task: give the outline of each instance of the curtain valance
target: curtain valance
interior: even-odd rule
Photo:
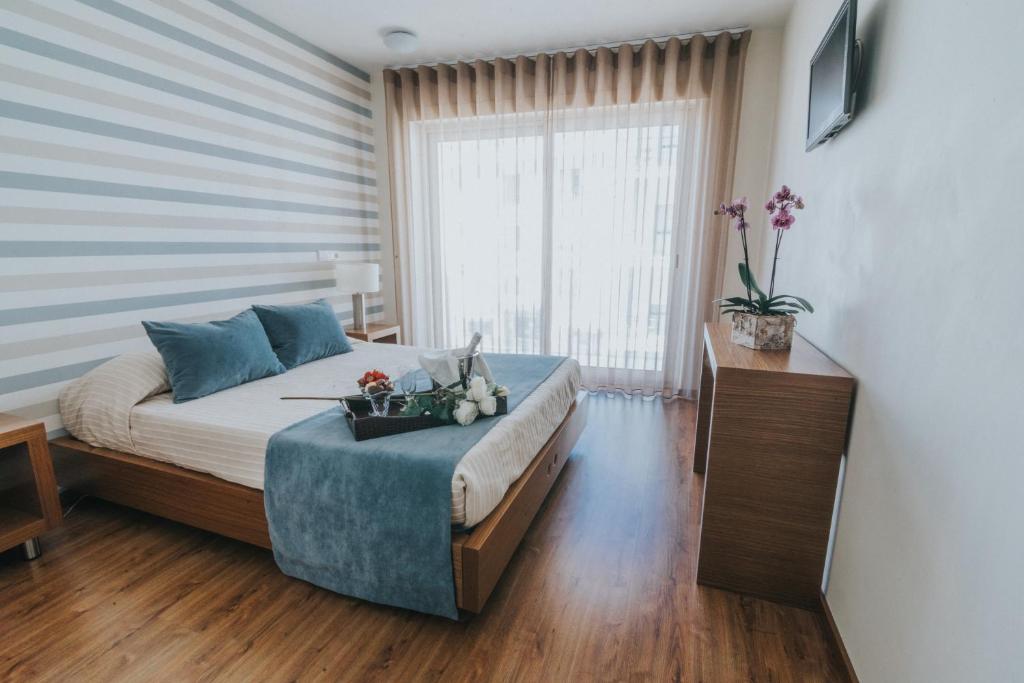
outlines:
[[[549,108],[579,108],[617,104],[629,104],[691,98],[709,98],[734,92],[739,81],[750,31],[739,34],[722,33],[712,37],[697,35],[685,41],[673,37],[662,45],[649,40],[639,47],[626,43],[614,51],[604,46],[592,52],[581,48],[575,51],[458,63],[384,70],[384,83],[392,102],[401,107],[405,120],[423,120],[534,111]]]

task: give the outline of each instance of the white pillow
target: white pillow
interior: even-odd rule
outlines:
[[[155,350],[121,355],[89,371],[63,388],[59,397],[59,408],[64,426],[74,437],[91,445],[134,453],[134,444],[131,438],[129,419],[134,406],[152,396],[169,391],[170,386],[163,360]]]

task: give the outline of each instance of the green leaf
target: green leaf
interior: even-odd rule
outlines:
[[[780,294],[772,297],[772,300],[779,300],[789,298],[794,300],[806,310],[811,313],[815,312],[813,306],[805,299],[794,295]],[[790,301],[790,305],[796,305],[796,304]]]
[[[721,302],[725,301],[732,305],[735,305],[748,307],[750,304],[749,300],[745,297],[731,297],[727,298],[723,298],[715,300],[715,303]]]
[[[807,310],[800,304],[794,301],[785,300],[787,301],[776,301],[770,304],[771,308],[791,307],[801,311]]]
[[[760,289],[752,272],[747,268],[746,264],[741,262],[738,265],[741,282],[745,287],[749,287],[754,292],[761,298],[766,298],[765,293]]]
[[[743,305],[727,304],[720,304],[720,314],[736,312],[744,312],[749,313],[754,311],[748,303],[744,303]]]
[[[758,300],[756,306],[757,310],[762,313],[768,313],[770,310],[770,304],[766,295],[758,289]]]
[[[768,304],[768,310],[772,311],[779,310],[783,310],[787,312],[797,311],[798,313],[804,309],[800,304],[788,301],[776,301],[776,302]]]
[[[812,313],[814,312],[814,307],[807,300],[797,296],[793,295],[788,295],[793,299],[800,303],[807,312]]]

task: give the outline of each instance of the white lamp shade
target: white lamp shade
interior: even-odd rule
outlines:
[[[378,263],[340,263],[335,266],[336,287],[342,293],[360,293],[377,292],[380,288],[380,268]]]

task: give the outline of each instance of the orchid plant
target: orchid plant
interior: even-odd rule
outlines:
[[[768,213],[772,229],[776,231],[775,247],[769,289],[767,295],[759,286],[750,267],[747,234],[749,223],[744,216],[749,207],[746,197],[735,199],[729,204],[722,203],[714,213],[730,217],[735,228],[740,231],[744,261],[738,264],[740,279],[746,290],[746,297],[738,296],[716,300],[723,313],[741,312],[769,316],[794,314],[803,311],[813,313],[813,307],[806,299],[786,294],[774,295],[774,289],[777,263],[783,234],[792,226],[796,219],[792,211],[804,209],[803,198],[793,194],[788,186],[783,185],[764,206]]]

